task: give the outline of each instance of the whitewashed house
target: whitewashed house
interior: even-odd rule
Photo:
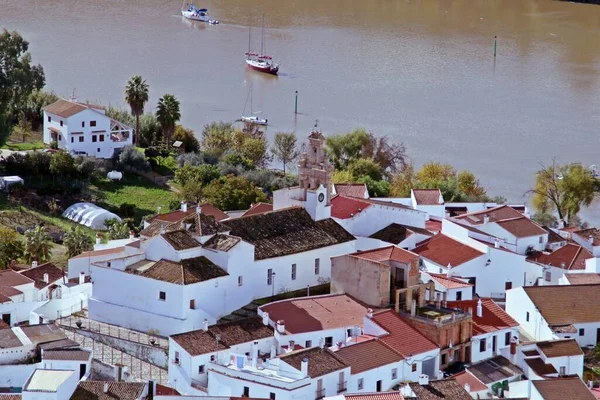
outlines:
[[[22,388],[21,396],[23,400],[66,400],[70,398],[79,383],[79,379],[77,371],[70,370],[48,369],[36,369],[31,375]]]
[[[133,241],[129,239],[116,240],[110,242],[126,242],[122,245],[113,247],[103,246],[105,248],[85,252],[73,257],[68,260],[68,279],[78,278],[82,274],[86,277],[90,275],[90,268],[93,263],[100,262],[132,255],[137,254],[143,254],[143,252],[140,248],[140,241],[138,240]]]
[[[433,281],[435,285],[435,291],[441,295],[441,301],[454,301],[471,300],[473,293],[473,284],[469,283],[466,279],[449,276],[445,274],[439,274],[431,272],[421,272],[421,281],[426,284],[431,281]]]
[[[333,186],[332,194],[341,196],[359,198],[368,199],[369,195],[368,190],[366,184],[362,183],[335,183],[331,186]]]
[[[571,233],[571,237],[573,241],[587,249],[595,257],[600,257],[600,231],[596,228],[588,228],[590,229],[578,230]]]
[[[43,139],[45,144],[57,143],[59,149],[63,149],[73,154],[78,154],[102,158],[111,158],[115,150],[132,144],[132,128],[112,119],[106,115],[106,111],[103,107],[78,102],[74,100],[61,99],[43,108],[44,114]]]
[[[597,398],[587,385],[577,376],[572,376],[568,377],[554,378],[543,380],[526,380],[510,383],[510,387],[509,394],[511,398],[526,398],[530,400],[568,399],[579,400],[595,400]]]
[[[595,272],[596,268],[592,268],[593,264],[586,261],[595,258],[588,250],[581,246],[573,243],[569,243],[551,252],[535,252],[527,257],[528,261],[542,266],[543,270],[543,285],[554,285],[558,284],[565,274],[577,274],[589,272]]]
[[[446,216],[443,196],[440,189],[411,189],[411,204],[414,209],[426,212],[428,215],[443,218]]]
[[[571,376],[576,375],[582,378],[584,366],[584,353],[574,339],[557,339],[557,340],[534,342],[526,342],[519,345],[511,361],[520,368],[522,369],[529,380],[536,380],[553,378],[563,376]]]
[[[42,359],[41,363],[44,369],[67,370],[75,371],[79,378],[80,379],[87,379],[91,376],[92,368],[92,352],[84,349],[50,349],[48,350],[42,350],[41,355]]]
[[[600,285],[589,284],[587,285],[566,285],[526,287],[517,288],[507,291],[506,310],[521,326],[530,336],[539,341],[563,338],[574,338],[581,347],[590,346],[596,346],[600,341],[600,310],[593,301],[600,293]]]
[[[17,327],[0,329],[0,365],[15,364],[23,363],[35,354],[38,345],[67,339],[65,335],[55,324],[44,324],[41,325]]]

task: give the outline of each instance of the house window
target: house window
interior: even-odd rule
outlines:
[[[546,271],[545,274],[545,280],[546,282],[550,282],[551,280],[551,273],[550,271]]]
[[[333,337],[329,336],[331,337],[326,337],[325,340],[325,346],[328,347],[334,346],[333,345]]]
[[[90,121],[90,125],[91,127],[95,127],[96,125],[96,121]]]
[[[359,378],[358,381],[357,386],[357,390],[363,390],[364,386],[364,378]]]
[[[292,280],[295,280],[296,278],[296,264],[292,264],[291,277]]]
[[[190,309],[195,309],[195,299],[191,299],[189,305]]]
[[[97,152],[100,152],[100,148],[97,148]]]
[[[582,327],[580,330],[579,328],[579,336],[583,336],[585,335],[585,331]]]
[[[215,362],[216,358],[216,357],[215,355],[211,355],[210,357],[210,361],[213,362]]]
[[[84,142],[84,136],[82,135],[80,136],[79,137],[79,142]]]
[[[312,347],[312,342],[311,340],[307,340],[305,343],[305,348],[309,348]]]
[[[511,334],[512,333],[509,332],[505,333],[505,345],[509,346],[508,345],[510,344]]]
[[[205,370],[205,366],[204,365],[200,365],[199,368],[198,373],[200,374],[204,374]]]
[[[530,316],[529,312],[526,312],[526,321],[529,322]]]
[[[99,140],[100,142],[104,142],[104,135],[99,135]]]
[[[272,285],[272,273],[273,273],[272,269],[268,269],[267,274],[267,285]]]
[[[441,365],[445,365],[447,361],[447,354],[442,354],[441,357]]]
[[[238,276],[238,285],[240,288],[243,284],[243,278],[242,276]]]
[[[159,291],[159,300],[165,301],[166,299],[166,292],[162,291]]]
[[[320,271],[320,259],[316,258],[318,259],[315,259],[315,275],[319,275]]]
[[[71,137],[71,143],[74,143],[74,137]],[[60,138],[59,139],[60,141]]]
[[[48,122],[51,122],[51,118],[49,115],[47,118]]]
[[[60,121],[60,125],[62,128],[63,124],[63,121]]]
[[[97,135],[92,135],[92,142],[95,142],[93,143],[97,142]]]
[[[175,351],[175,356],[174,363],[178,365],[180,364],[180,353],[177,351]]]
[[[275,400],[276,398],[276,394],[272,392],[271,391],[269,396],[270,400]]]
[[[461,301],[462,299],[462,291],[457,291],[456,294],[456,301]]]
[[[345,337],[349,338],[352,337],[352,329],[347,329],[347,333],[346,331],[347,336]]]
[[[540,236],[539,239],[539,243],[542,244],[543,242],[543,236]]]
[[[559,369],[559,374],[562,375],[566,375],[566,368],[565,366],[561,366]]]
[[[249,387],[245,386],[244,385],[243,392],[243,397],[249,397]]]
[[[397,379],[397,368],[393,368],[391,372],[391,379],[393,380]]]
[[[485,352],[486,350],[486,339],[481,339],[479,343],[479,348],[480,352]]]
[[[85,127],[85,121],[82,121],[82,128]]]
[[[411,366],[411,371],[413,372],[417,372],[417,364],[415,363],[414,362]]]
[[[59,135],[59,141],[63,140],[62,139],[62,135]]]

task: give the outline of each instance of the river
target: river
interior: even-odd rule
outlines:
[[[597,142],[600,117],[600,98],[598,88],[600,45],[600,6],[545,0],[360,0],[207,0],[202,3],[221,24],[216,26],[184,20],[179,16],[181,2],[168,0],[0,0],[0,27],[18,30],[31,44],[33,59],[45,67],[48,87],[64,97],[75,89],[79,99],[122,105],[124,82],[134,74],[140,74],[150,83],[151,108],[163,93],[174,93],[182,102],[182,123],[199,133],[203,125],[214,120],[234,121],[242,113],[250,84],[253,88],[253,107],[269,120],[268,137],[279,131],[295,131],[301,136],[307,135],[317,119],[325,135],[361,127],[403,142],[416,166],[432,159],[474,172],[492,195],[501,194],[513,201],[522,201],[540,163],[575,161],[600,165]],[[265,42],[267,51],[282,63],[278,78],[245,70],[243,58],[248,46],[248,24],[253,23],[253,48],[259,48],[261,14],[265,13]],[[600,222],[600,212],[594,207],[584,217]],[[294,115],[294,91],[299,91],[299,115]],[[493,55],[494,35],[498,36],[496,59]]]

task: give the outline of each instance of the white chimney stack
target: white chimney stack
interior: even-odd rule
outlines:
[[[412,300],[411,309],[411,316],[413,316],[413,318],[416,314],[416,300]]]
[[[482,303],[481,299],[479,299],[477,305],[477,317],[481,318],[482,316],[483,310]]]
[[[471,387],[469,383],[465,383],[465,386],[464,384],[465,392],[466,390],[469,394],[471,391]]]
[[[102,236],[103,235],[99,233],[97,234],[96,235],[96,244],[101,244]]]
[[[500,248],[500,241],[497,237],[494,242],[495,249],[496,248]]]
[[[201,214],[202,213],[202,209],[200,204],[198,204],[196,208],[196,212],[197,214]]]
[[[34,260],[33,262],[32,260],[32,268],[36,268],[38,266],[38,262]]]
[[[49,283],[49,275],[48,273],[44,273],[43,276],[43,280],[45,283]]]
[[[594,241],[594,240],[593,236],[589,236],[588,239],[589,243],[593,245]]]
[[[183,212],[187,212],[187,203],[185,201],[181,201],[181,206],[180,210]]]
[[[103,387],[103,391],[106,395],[108,393],[109,389],[109,382],[105,382]]]
[[[449,263],[447,266],[447,270],[446,274],[448,278],[449,277],[451,276],[452,265]]]
[[[320,339],[319,337],[319,347],[322,349],[324,349],[325,345],[325,340],[322,336]]]
[[[269,313],[267,312],[263,312],[262,319],[263,325],[268,326],[269,324]]]
[[[129,237],[131,240],[135,239],[135,232],[132,230],[131,229]]]
[[[485,214],[483,218],[483,223],[485,224],[489,223],[489,215],[487,214]]]
[[[369,318],[373,318],[373,309],[369,308],[367,310],[367,317]]]
[[[304,377],[308,377],[308,358],[305,357],[301,362],[301,372],[303,376]]]
[[[285,321],[283,320],[278,320],[276,324],[277,326],[277,332],[282,334],[285,333]]]
[[[256,368],[257,366],[258,352],[258,341],[254,341],[252,344],[252,357],[251,364],[253,368]]]
[[[203,331],[208,331],[209,323],[207,319],[204,319],[203,322]]]
[[[270,349],[270,358],[272,359],[276,357],[276,346],[274,345],[272,345]]]
[[[430,384],[429,383],[429,376],[424,374],[421,374],[418,379],[418,384],[422,386]]]
[[[80,272],[79,279],[79,284],[81,284],[85,283],[85,274],[84,272]]]

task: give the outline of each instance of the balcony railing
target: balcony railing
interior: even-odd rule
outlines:
[[[315,399],[318,400],[319,400],[325,397],[325,389],[319,389],[321,390],[316,390],[316,395]]]
[[[347,391],[347,382],[345,381],[343,382],[338,383],[338,388],[337,392],[340,393]]]

